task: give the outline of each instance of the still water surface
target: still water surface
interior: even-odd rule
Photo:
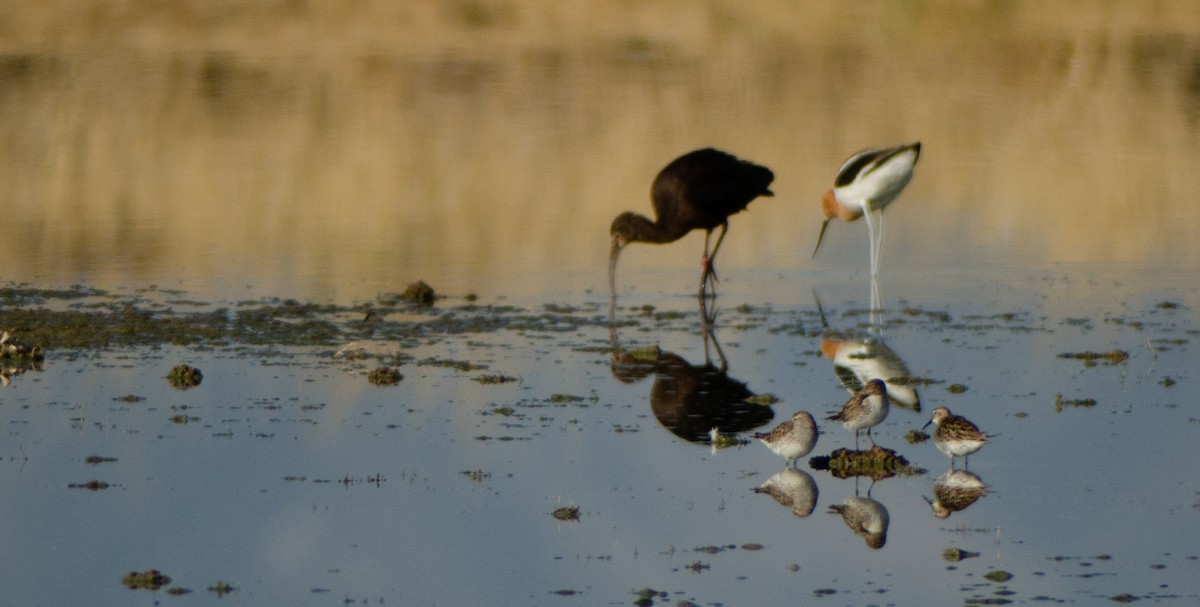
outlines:
[[[492,314],[499,328],[402,339],[364,335],[349,312],[334,316],[339,338],[319,347],[172,347],[49,352],[44,370],[16,376],[0,393],[1,567],[10,574],[0,604],[242,603],[247,604],[631,604],[642,587],[664,592],[654,604],[948,604],[984,599],[1095,604],[1122,593],[1182,606],[1200,598],[1198,318],[1200,201],[1200,15],[1187,3],[1048,6],[1041,4],[790,4],[605,7],[422,2],[350,11],[308,5],[248,6],[220,14],[98,10],[88,26],[60,23],[36,7],[12,7],[0,48],[0,280],[46,289],[81,284],[148,301],[208,309],[276,296],[351,307],[422,278],[447,296],[432,310],[388,317],[384,323]],[[806,517],[753,491],[785,465],[758,443],[714,452],[662,425],[663,394],[681,381],[665,371],[629,374],[613,361],[605,271],[609,221],[622,210],[649,211],[648,184],[665,162],[695,147],[715,145],[773,168],[776,194],[734,218],[722,251],[718,323],[706,345],[694,297],[701,236],[664,246],[631,245],[622,256],[614,321],[620,348],[657,347],[692,366],[728,364],[699,378],[781,400],[747,416],[763,431],[803,408],[820,420],[848,397],[821,340],[868,336],[865,225],[833,224],[817,259],[818,198],[850,152],[919,139],[925,144],[915,180],[888,212],[880,288],[885,309],[875,335],[920,379],[920,409],[896,407],[874,435],[926,473],[882,480],[840,480],[800,462],[816,493]],[[940,405],[966,416],[996,437],[969,461],[988,493],[941,520],[927,501],[950,462],[931,445],[904,441]],[[874,550],[828,507],[867,494],[889,512],[886,542]],[[363,363],[333,357],[349,341],[408,355],[398,387],[370,386]],[[181,598],[122,588],[122,574],[155,567],[194,593]],[[202,368],[204,384],[182,393],[161,379],[179,361]],[[854,445],[851,432],[825,422],[813,456]],[[1089,367],[1060,353],[1128,351],[1124,363]],[[578,505],[580,521],[556,521],[552,510]],[[239,589],[223,599],[205,590],[221,579]],[[496,386],[472,380],[488,372],[519,378]],[[941,557],[952,546],[978,555],[953,564]],[[94,479],[112,484],[102,492],[67,488]],[[1014,575],[1007,583],[983,578],[997,569]],[[549,321],[506,328],[527,315]],[[92,467],[89,454],[118,458]],[[429,362],[468,362],[468,371]]]

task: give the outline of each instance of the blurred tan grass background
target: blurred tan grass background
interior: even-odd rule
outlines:
[[[921,139],[926,145],[917,178],[889,216],[885,269],[989,251],[1019,260],[1153,262],[1164,259],[1200,260],[1194,240],[1200,222],[1200,3],[1186,2],[502,2],[129,1],[6,3],[0,9],[0,253],[10,261],[0,280],[93,275],[97,281],[133,281],[184,272],[203,282],[241,264],[259,264],[275,282],[314,281],[334,292],[364,273],[391,272],[395,282],[454,273],[483,289],[494,272],[518,268],[534,277],[547,268],[594,268],[602,284],[609,221],[621,210],[649,211],[648,184],[662,164],[688,149],[713,144],[774,168],[777,197],[734,219],[722,264],[803,267],[808,261],[819,221],[816,201],[845,156],[860,148]],[[632,256],[635,263],[695,265],[700,245],[695,236],[682,244]],[[866,257],[861,226],[835,228],[833,250]]]

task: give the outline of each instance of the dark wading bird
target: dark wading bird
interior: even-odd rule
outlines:
[[[713,263],[728,228],[728,217],[745,209],[758,196],[774,196],[769,188],[774,176],[771,170],[715,149],[708,148],[687,153],[668,164],[655,178],[651,191],[651,198],[657,221],[632,212],[625,212],[615,218],[610,229],[612,241],[609,270],[610,290],[615,295],[615,271],[620,250],[631,242],[668,243],[676,241],[695,229],[705,229],[705,244],[699,295],[704,296],[709,279],[717,281]],[[709,253],[709,241],[712,231],[718,227],[722,228],[715,246]]]
[[[916,142],[894,147],[861,151],[850,157],[837,172],[833,188],[824,193],[821,202],[825,218],[813,254],[815,256],[830,221],[835,217],[849,222],[865,216],[870,240],[870,268],[872,277],[877,276],[879,251],[882,239],[883,219],[882,212],[902,191],[911,179],[921,150],[921,142]],[[879,226],[877,231],[871,219],[871,211],[879,211]]]

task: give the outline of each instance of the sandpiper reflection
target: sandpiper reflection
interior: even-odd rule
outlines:
[[[845,499],[842,504],[834,504],[830,506],[830,512],[840,514],[846,525],[855,533],[864,539],[866,545],[876,550],[883,547],[886,542],[886,537],[889,524],[889,514],[883,504],[869,497],[860,497],[856,495]]]
[[[611,369],[614,377],[625,383],[635,383],[650,375],[655,377],[649,394],[652,412],[661,425],[677,436],[693,443],[709,444],[711,430],[717,427],[722,434],[733,434],[751,431],[768,424],[775,415],[771,407],[747,402],[756,395],[744,383],[729,376],[727,360],[708,320],[712,315],[701,305],[704,363],[694,365],[681,356],[655,347],[629,350],[621,348],[615,324],[610,325],[610,337],[613,343]],[[719,362],[714,364],[710,355],[710,344]]]
[[[976,474],[963,470],[950,469],[937,478],[933,487],[933,496],[932,500],[927,499],[936,518],[944,519],[954,513],[965,509],[987,494],[988,487]]]
[[[769,495],[779,504],[790,509],[798,517],[807,517],[814,510],[819,491],[817,486],[812,476],[803,471],[789,467],[773,475],[758,487],[751,489],[756,493]]]

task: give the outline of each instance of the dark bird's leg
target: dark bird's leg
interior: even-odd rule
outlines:
[[[708,247],[711,234],[711,230],[706,231],[704,255],[702,259],[702,275],[700,287],[700,292],[702,296],[706,291],[708,282],[711,278],[714,294],[716,284],[718,280],[715,270],[714,264],[716,255],[722,243],[727,231],[728,224],[724,222],[721,226],[721,232],[716,243],[710,255]]]
[[[711,308],[709,305],[708,299],[705,295],[702,283],[702,289],[698,296],[699,308],[699,312],[701,317],[703,334],[706,347],[706,356],[707,354],[707,347],[709,332],[711,328],[715,323],[717,315],[717,310],[714,297]]]

